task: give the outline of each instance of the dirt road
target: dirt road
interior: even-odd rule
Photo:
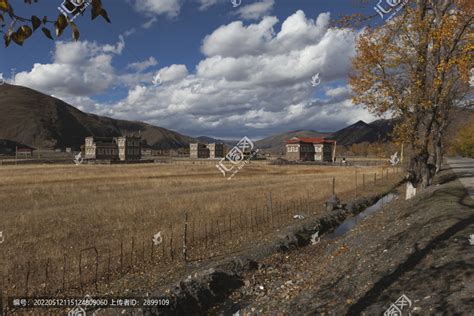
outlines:
[[[264,260],[260,269],[245,275],[243,287],[233,293],[229,302],[212,310],[213,314],[265,314],[304,315],[308,314],[325,315],[381,315],[404,294],[409,300],[403,307],[402,315],[421,315],[446,314],[467,315],[474,310],[474,246],[469,244],[469,236],[474,233],[474,202],[456,176],[472,173],[471,163],[460,160],[449,160],[455,170],[444,170],[430,189],[409,201],[398,198],[361,221],[353,228],[341,236],[327,240],[323,238],[316,244],[292,251],[276,254]],[[471,179],[466,182],[469,189]]]
[[[447,158],[448,163],[450,167],[455,173],[458,178],[464,186],[469,193],[470,197],[474,199],[474,159],[470,158]]]

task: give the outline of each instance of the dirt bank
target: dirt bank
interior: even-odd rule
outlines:
[[[275,233],[273,240],[260,245],[218,262],[210,262],[207,267],[202,262],[199,270],[189,273],[189,277],[181,281],[170,291],[164,288],[159,289],[156,293],[168,292],[172,302],[171,309],[164,309],[148,308],[145,313],[151,315],[159,314],[172,315],[187,315],[206,314],[212,306],[225,300],[232,291],[240,288],[245,285],[243,278],[245,274],[262,269],[263,265],[259,263],[269,256],[275,253],[288,251],[309,245],[312,237],[317,232],[323,234],[333,230],[347,218],[360,212],[394,189],[394,185],[387,191],[367,197],[360,197],[352,201],[342,209],[332,211],[318,217],[310,218],[282,229]]]
[[[474,309],[473,247],[468,241],[469,235],[474,233],[474,202],[450,170],[441,173],[437,186],[409,201],[399,198],[362,221],[346,234],[334,240],[321,240],[318,244],[270,256],[261,262],[260,269],[246,273],[242,280],[244,286],[233,292],[230,299],[224,304],[213,309],[212,314],[229,314],[237,312],[255,314],[283,314],[360,315],[380,315],[404,293],[411,301],[410,312],[414,314],[453,314],[466,315]]]

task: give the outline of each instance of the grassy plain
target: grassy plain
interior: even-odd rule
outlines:
[[[37,287],[45,292],[56,290],[68,285],[68,281],[77,278],[78,257],[82,248],[95,247],[98,251],[101,271],[108,274],[116,269],[120,261],[133,260],[134,250],[137,258],[161,255],[168,256],[168,251],[164,246],[154,250],[154,255],[150,249],[153,235],[162,230],[168,248],[172,230],[174,235],[173,246],[178,249],[182,238],[183,212],[187,210],[189,218],[189,238],[192,245],[202,245],[206,238],[206,251],[213,238],[232,238],[232,230],[268,221],[268,205],[288,217],[275,219],[279,226],[292,221],[292,215],[321,209],[322,202],[328,198],[332,191],[332,178],[336,178],[336,193],[344,197],[353,197],[357,172],[358,192],[362,192],[362,178],[364,173],[367,188],[373,180],[375,171],[380,182],[382,167],[342,167],[303,165],[280,166],[270,165],[263,162],[253,162],[246,166],[229,182],[212,164],[205,164],[87,165],[0,166],[0,229],[5,239],[1,245],[0,265],[4,286],[17,290],[22,294]],[[121,241],[125,252],[132,252],[132,259],[119,258]],[[94,265],[94,261],[90,254],[84,253],[86,265]],[[245,232],[247,243],[251,243],[253,229]],[[255,233],[263,233],[261,227]],[[27,273],[29,284],[24,280]],[[125,264],[120,262],[121,270]]]

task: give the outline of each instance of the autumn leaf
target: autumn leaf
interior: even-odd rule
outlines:
[[[30,37],[31,36],[33,32],[31,28],[27,25],[22,25],[17,32],[18,33],[23,37],[26,39]]]
[[[58,18],[54,24],[56,33],[56,36],[59,37],[61,36],[64,30],[67,26],[68,25],[67,20],[64,15],[60,14],[58,17]]]
[[[107,11],[104,9],[103,8],[100,12],[100,15],[109,23],[111,23],[111,20],[109,19]]]
[[[7,0],[0,0],[0,10],[4,11],[8,11],[9,9],[9,4]]]
[[[49,29],[45,28],[42,28],[42,31],[46,37],[52,40],[54,40]]]
[[[33,15],[31,18],[33,28],[34,32],[40,25],[41,27],[42,22],[38,17]]]
[[[11,41],[11,36],[9,34],[5,34],[4,37],[5,48],[6,47],[8,47]]]
[[[76,24],[75,23],[71,21],[70,23],[69,23],[73,31],[72,34],[74,40],[77,41],[79,39],[80,35],[80,33],[78,29]]]

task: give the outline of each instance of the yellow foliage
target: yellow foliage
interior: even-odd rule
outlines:
[[[450,147],[449,152],[452,155],[459,155],[467,157],[474,158],[474,116],[464,127],[459,130]]]

